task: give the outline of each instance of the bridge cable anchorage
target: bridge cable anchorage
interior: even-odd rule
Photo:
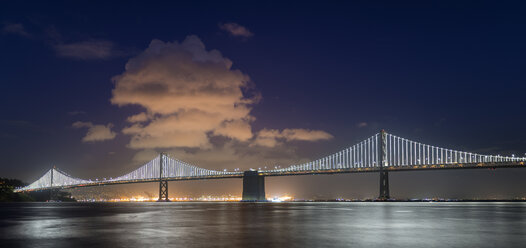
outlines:
[[[393,171],[401,170],[436,169],[469,168],[490,168],[525,167],[526,158],[522,157],[494,155],[485,155],[437,147],[399,137],[383,131],[372,136],[354,145],[327,156],[311,161],[292,165],[281,168],[259,170],[258,173],[264,176],[298,175],[309,174],[329,174],[336,173]],[[201,168],[172,157],[163,153],[133,171],[118,177],[94,181],[73,177],[55,167],[49,170],[41,177],[29,185],[15,190],[17,192],[40,190],[52,188],[68,188],[129,183],[150,182],[180,180],[227,178],[238,178],[243,177],[243,171],[220,171]],[[388,176],[386,172],[381,180],[388,182]],[[384,188],[382,196],[389,196],[388,191]],[[168,193],[166,183],[166,198]]]

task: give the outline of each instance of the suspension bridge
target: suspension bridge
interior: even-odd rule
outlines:
[[[268,176],[281,176],[375,172],[380,174],[379,199],[389,199],[389,172],[417,170],[464,169],[489,168],[520,168],[525,167],[526,157],[491,155],[485,155],[432,146],[393,135],[382,130],[382,131],[352,146],[325,157],[305,163],[292,165],[282,168],[242,171],[222,171],[205,169],[185,162],[163,153],[137,169],[124,175],[110,179],[98,180],[83,179],[72,176],[55,167],[46,172],[43,176],[29,185],[15,190],[17,192],[44,190],[51,190],[108,185],[153,182],[159,182],[159,201],[168,201],[168,181],[238,178],[243,178],[243,193],[242,200],[247,201],[265,201],[265,187],[264,178]]]

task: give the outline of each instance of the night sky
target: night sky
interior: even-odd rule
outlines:
[[[444,1],[385,2],[359,1],[346,4],[322,1],[315,3],[247,2],[145,2],[139,3],[11,1],[1,3],[0,14],[0,176],[33,182],[54,165],[74,176],[82,178],[116,177],[133,170],[163,151],[188,162],[209,169],[245,169],[279,165],[284,166],[318,158],[352,145],[384,129],[395,135],[437,146],[478,153],[525,156],[526,151],[525,112],[526,69],[526,2]],[[524,197],[525,169],[405,172],[391,173],[391,194],[395,197]],[[335,175],[267,178],[267,194],[272,196],[288,193],[300,197],[377,197],[378,174]],[[178,195],[241,194],[241,179],[170,183],[170,193]],[[99,191],[126,190],[156,192],[156,184],[102,187]]]

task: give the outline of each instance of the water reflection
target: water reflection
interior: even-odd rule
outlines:
[[[526,204],[520,203],[261,203],[184,203],[37,203],[2,204],[0,210],[0,243],[5,247],[139,247],[165,246],[200,247],[367,247],[521,247],[526,241]]]

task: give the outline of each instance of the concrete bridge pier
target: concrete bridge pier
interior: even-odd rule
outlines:
[[[259,202],[266,201],[265,192],[265,188],[264,177],[263,175],[259,175],[258,171],[245,171],[243,177],[243,188],[242,201],[247,202]]]
[[[390,199],[389,184],[389,178],[388,171],[381,171],[380,174],[380,188],[379,199],[382,200],[386,200]]]
[[[60,191],[59,189],[51,188],[50,191],[49,201],[52,202],[57,202],[59,199],[58,195]]]

